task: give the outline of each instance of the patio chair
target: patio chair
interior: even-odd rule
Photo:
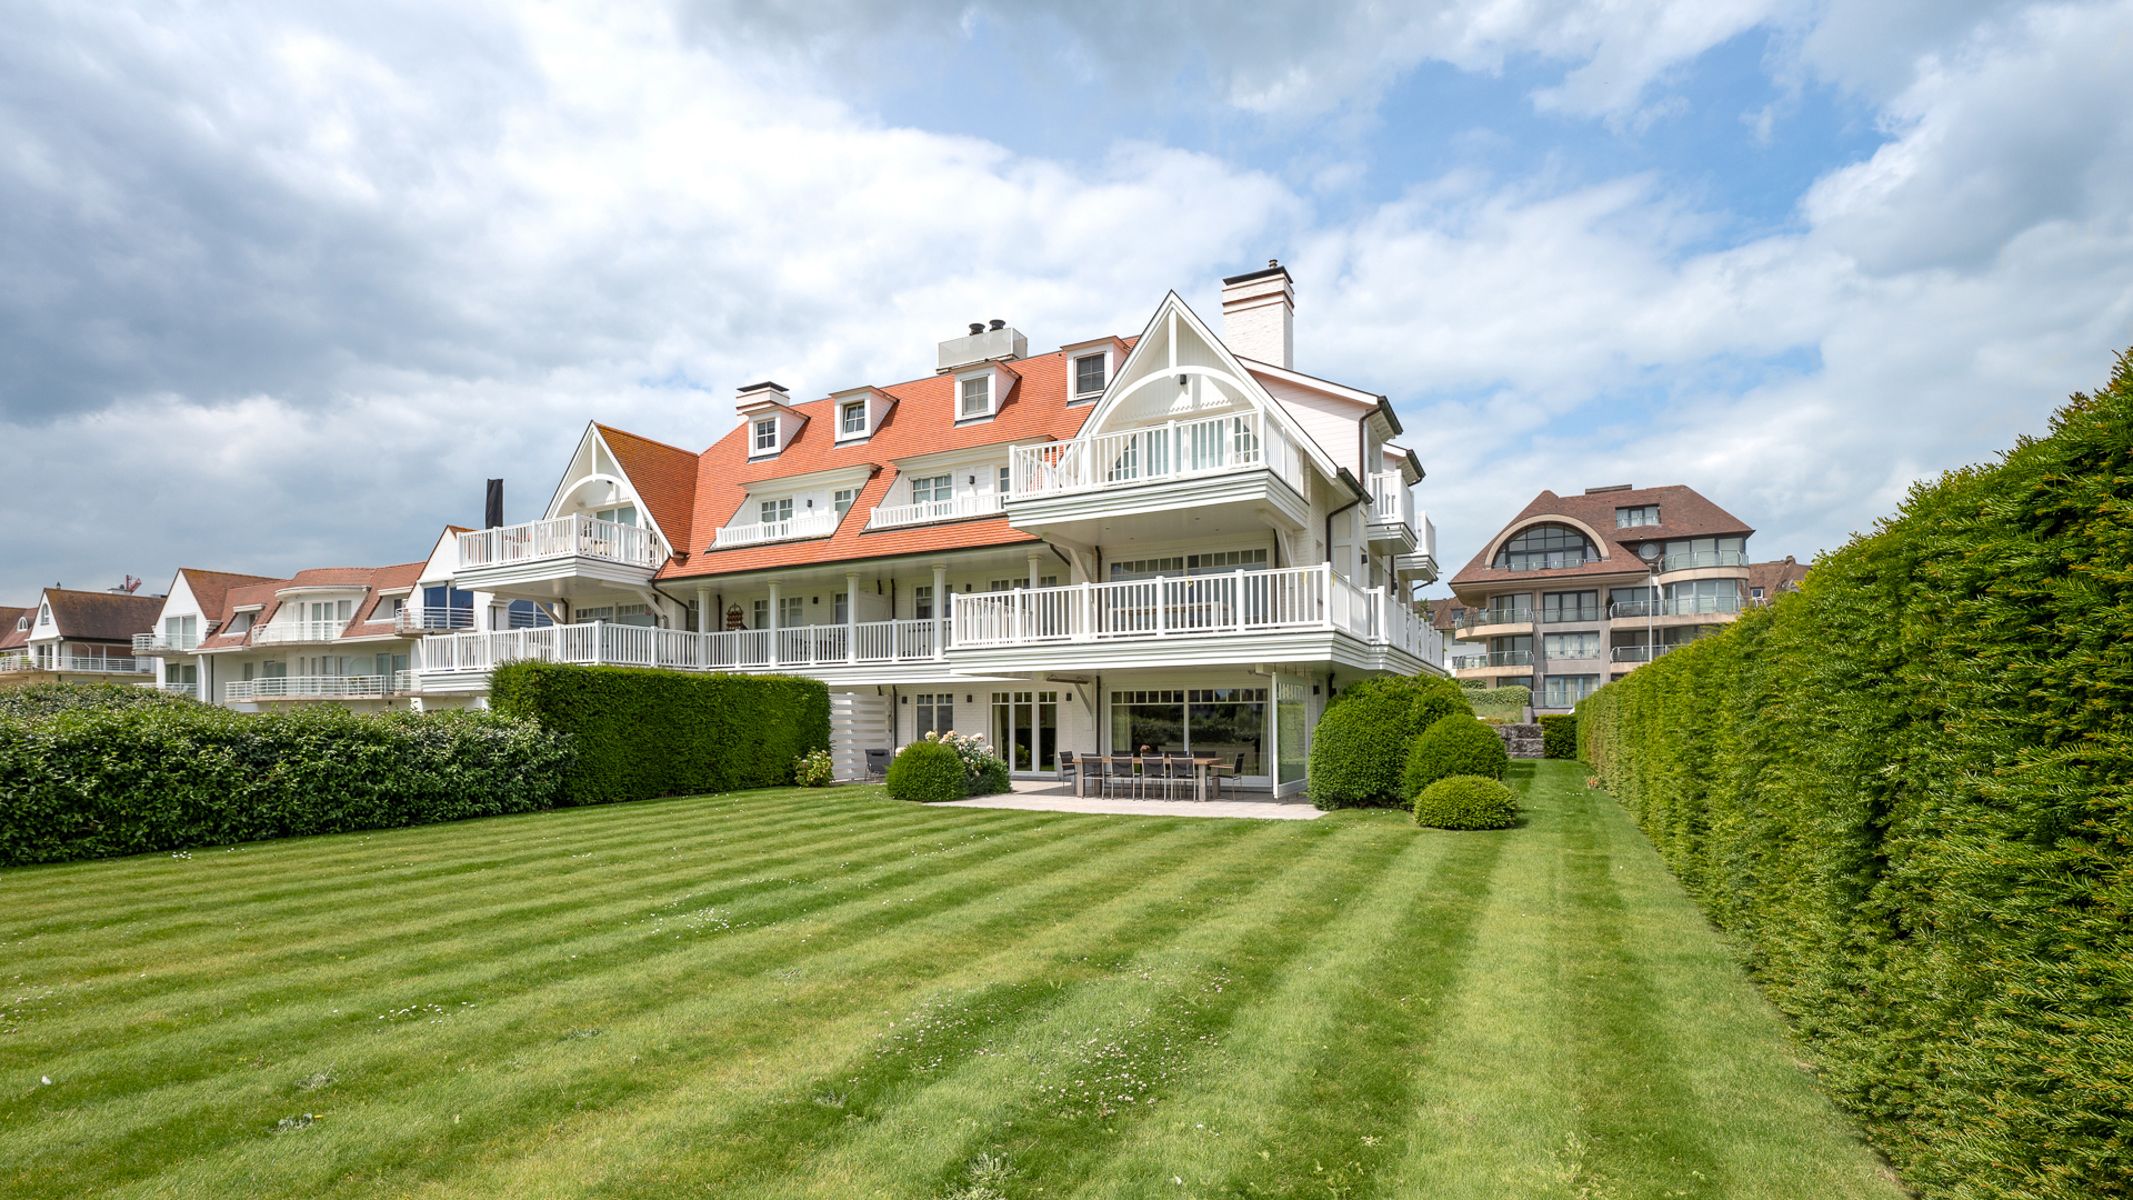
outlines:
[[[1123,789],[1130,795],[1138,784],[1134,769],[1134,760],[1129,756],[1112,756],[1105,759],[1106,768],[1104,776],[1106,797],[1110,797],[1113,788]]]
[[[1071,791],[1077,783],[1077,767],[1074,751],[1060,751],[1056,776],[1058,782],[1068,787]]]
[[[1244,773],[1245,755],[1242,751],[1236,755],[1234,765],[1217,764],[1212,768],[1214,789],[1218,799],[1227,791],[1230,799],[1236,799],[1241,791],[1241,778]]]
[[[892,757],[891,752],[887,749],[867,749],[865,753],[865,764],[868,779],[884,779]]]

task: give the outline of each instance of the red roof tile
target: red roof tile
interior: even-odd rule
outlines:
[[[892,460],[961,449],[1072,438],[1095,406],[1069,406],[1066,350],[1001,364],[1014,379],[992,420],[958,425],[953,416],[955,377],[949,373],[880,388],[896,401],[866,442],[836,444],[833,398],[794,403],[788,407],[808,418],[792,441],[774,458],[750,463],[747,427],[738,427],[696,458],[692,488],[693,510],[685,524],[690,539],[656,577],[665,582],[784,567],[1037,541],[997,517],[867,531],[868,516],[890,491],[898,476]],[[750,484],[825,471],[877,467],[831,537],[719,550],[708,548],[714,534],[740,510]],[[651,486],[626,463],[633,484],[649,505],[673,502],[684,490],[672,477],[673,458],[641,450]],[[659,516],[660,525],[672,534],[675,527]],[[611,437],[618,459],[625,453]],[[664,452],[674,448],[645,443]]]
[[[181,568],[177,573],[185,581],[207,625],[218,628],[229,616],[228,594],[234,588],[255,584],[278,582],[273,577],[187,568]]]
[[[595,425],[659,529],[664,532],[675,550],[688,551],[693,543],[691,528],[698,474],[699,455],[610,426]]]
[[[54,588],[45,590],[44,597],[51,605],[54,622],[61,637],[68,640],[123,642],[130,646],[134,634],[151,631],[164,602],[164,597],[108,592],[78,591]]]
[[[412,588],[428,563],[424,561],[381,567],[342,567],[306,569],[286,579],[229,587],[223,600],[228,610],[255,605],[261,606],[248,631],[238,634],[219,633],[200,642],[201,649],[227,649],[251,645],[251,632],[274,618],[280,606],[279,591],[299,587],[363,587],[365,592],[341,636],[348,637],[372,637],[391,632],[390,617],[371,619],[383,598],[380,591]]]
[[[16,627],[19,620],[35,612],[34,608],[19,608],[0,605],[0,651],[19,648],[26,644],[28,633],[27,629],[18,631]]]

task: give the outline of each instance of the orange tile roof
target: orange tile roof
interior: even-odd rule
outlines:
[[[273,577],[187,568],[181,568],[177,574],[185,580],[207,626],[218,627],[227,620],[229,609],[228,593],[234,588],[255,584],[279,582]]]
[[[691,528],[700,457],[692,452],[609,426],[594,423],[659,529],[671,540],[673,550],[688,551],[694,542]]]
[[[1013,380],[991,421],[958,424],[953,417],[955,375],[937,375],[880,388],[895,401],[865,442],[837,445],[834,397],[790,404],[792,411],[808,417],[793,440],[774,458],[750,462],[748,427],[740,425],[694,459],[687,484],[675,476],[676,449],[599,425],[619,459],[633,454],[623,465],[637,491],[672,538],[685,527],[689,541],[672,547],[677,553],[655,577],[664,583],[776,568],[1037,541],[998,516],[867,532],[868,517],[889,493],[898,476],[892,460],[961,449],[1072,438],[1095,406],[1068,406],[1068,350],[1001,363]],[[826,471],[865,467],[875,468],[832,536],[722,550],[709,549],[713,535],[741,509],[750,484]],[[670,523],[659,509],[687,497],[690,517]],[[1118,340],[1129,348],[1136,338]]]
[[[373,637],[392,632],[390,617],[372,618],[382,598],[381,591],[413,587],[427,564],[427,560],[381,567],[341,567],[305,569],[286,579],[274,580],[227,588],[224,601],[228,610],[251,605],[262,605],[249,630],[239,634],[220,633],[202,640],[199,648],[211,650],[251,646],[251,632],[271,621],[281,604],[276,592],[295,587],[363,587],[365,591],[341,637]]]

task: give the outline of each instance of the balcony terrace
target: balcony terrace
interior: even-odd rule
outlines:
[[[175,635],[151,632],[133,635],[132,650],[135,657],[157,656],[165,653],[178,652],[188,652],[196,648],[200,640],[198,636],[182,634]]]
[[[463,590],[532,594],[547,597],[569,594],[573,582],[584,581],[595,592],[613,584],[643,585],[669,559],[669,549],[658,533],[648,527],[613,522],[579,514],[463,533],[458,542],[460,563],[453,582]]]
[[[997,493],[976,493],[957,496],[950,500],[877,507],[869,514],[868,529],[882,529],[943,522],[995,515],[1004,511],[1004,497]]]
[[[1404,474],[1398,470],[1373,473],[1368,480],[1370,512],[1367,524],[1368,535],[1372,543],[1392,547],[1395,554],[1407,554],[1418,546],[1420,522],[1412,491],[1407,485]]]
[[[502,663],[525,660],[583,664],[652,667],[677,670],[734,672],[844,669],[848,671],[911,664],[939,664],[934,621],[900,620],[763,629],[698,632],[592,622],[505,631],[437,634],[424,639],[416,646],[414,671],[428,679],[440,676],[483,675]]]
[[[802,512],[788,519],[771,522],[735,523],[719,528],[715,536],[715,546],[720,549],[829,536],[836,530],[843,514],[832,509]]]
[[[129,657],[69,655],[24,651],[0,655],[0,673],[9,673],[38,671],[59,673],[125,675],[152,674],[154,670],[152,662]]]
[[[1175,513],[1196,508],[1227,506],[1300,530],[1308,517],[1304,454],[1281,430],[1256,413],[1215,416],[1103,433],[1011,450],[1007,514],[1019,529],[1047,529],[1087,543],[1102,540],[1098,524],[1109,518]]]
[[[411,688],[411,672],[387,674],[324,676],[284,676],[232,681],[223,685],[224,701],[247,702],[298,700],[345,700],[382,699],[407,693]]]

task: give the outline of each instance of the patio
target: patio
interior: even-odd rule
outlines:
[[[943,802],[929,807],[962,807],[1081,813],[1088,814],[1205,817],[1283,820],[1313,820],[1323,814],[1301,797],[1277,799],[1265,791],[1245,791],[1240,798],[1208,801],[1087,797],[1075,797],[1072,785],[1046,780],[1015,780],[1009,793]]]

